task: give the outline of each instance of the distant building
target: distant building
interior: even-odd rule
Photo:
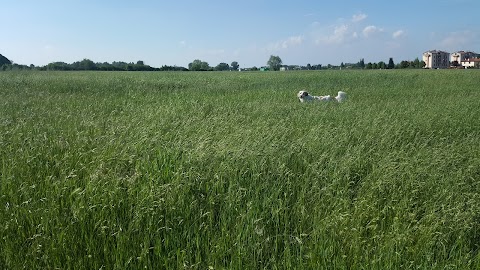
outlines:
[[[450,59],[450,54],[447,52],[435,50],[431,50],[433,51],[428,51],[424,53],[423,54],[423,60],[426,64],[425,68],[436,69],[442,69],[449,68],[450,64],[449,57]]]
[[[467,60],[471,59],[478,58],[478,54],[474,52],[468,51],[459,51],[452,53],[450,56],[451,65],[455,67],[460,66],[462,62],[464,62]]]
[[[480,58],[471,58],[469,59],[468,59],[461,61],[461,65],[465,68],[480,68]]]

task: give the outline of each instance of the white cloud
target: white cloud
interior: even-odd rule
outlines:
[[[383,29],[377,27],[372,25],[365,27],[362,32],[363,32],[363,35],[368,38],[376,34],[377,33],[383,32]]]
[[[361,14],[357,14],[353,15],[352,20],[352,22],[356,23],[364,20],[368,17],[366,14],[360,13]]]
[[[300,45],[302,44],[304,40],[303,36],[294,36],[289,38],[282,43],[282,48],[287,48],[291,46],[295,46]]]
[[[385,32],[383,28],[377,26],[371,25],[364,27],[364,23],[362,23],[368,16],[362,13],[352,15],[352,19],[349,21],[340,20],[335,24],[328,28],[321,28],[318,22],[311,25],[313,29],[312,34],[317,45],[322,45],[320,44],[329,45],[336,44],[349,45],[349,43],[360,41],[360,37],[366,38],[370,38],[375,36],[381,33]]]
[[[376,62],[387,59],[392,56],[404,57],[401,55],[406,49],[406,45],[401,43],[403,38],[407,36],[407,32],[400,28],[389,30],[382,25],[375,24],[375,22],[368,22],[371,18],[361,12],[345,17],[349,19],[337,18],[339,19],[328,21],[312,21],[308,28],[300,35],[289,37],[283,40],[269,44],[258,51],[264,54],[276,52],[284,56],[285,61],[289,62],[288,58],[297,59],[294,61],[315,62],[321,63],[339,61],[351,61],[360,57]],[[319,56],[315,53],[318,51],[324,52]]]
[[[293,36],[286,39],[269,45],[267,49],[270,51],[277,51],[282,49],[286,49],[297,46],[301,45],[304,41],[304,37],[302,36]]]
[[[317,44],[319,43],[338,44],[344,42],[345,40],[348,35],[349,27],[348,25],[343,24],[341,25],[334,26],[334,29],[333,34],[321,37],[317,40]]]
[[[406,36],[406,32],[403,30],[399,30],[395,32],[394,32],[392,36],[393,36],[394,39],[398,39],[402,38]]]

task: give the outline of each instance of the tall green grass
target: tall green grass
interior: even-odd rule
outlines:
[[[423,269],[475,269],[480,267],[480,95],[477,71],[398,71],[346,71],[246,73],[237,72],[203,73],[0,72],[0,269],[378,269],[418,268]],[[315,94],[334,94],[340,90],[348,92],[349,100],[343,104],[299,103],[295,95],[301,88]]]

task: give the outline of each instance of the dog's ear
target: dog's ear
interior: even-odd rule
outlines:
[[[304,91],[304,96],[308,96],[309,95],[308,92]]]

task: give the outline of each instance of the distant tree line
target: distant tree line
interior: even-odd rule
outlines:
[[[223,62],[214,67],[211,67],[207,62],[197,59],[192,62],[188,64],[188,70],[193,71],[237,71],[239,70],[239,66],[238,62],[235,61],[231,63],[231,65],[224,63]]]
[[[151,67],[140,60],[135,63],[119,62],[115,61],[111,63],[105,62],[93,62],[92,60],[86,59],[69,64],[64,62],[53,62],[43,66],[37,67],[33,65],[20,65],[13,62],[0,54],[0,71],[5,70],[48,70],[71,71],[82,71],[86,70],[95,71],[240,71],[240,66],[237,61],[233,61],[230,65],[223,62],[214,67],[210,66],[207,62],[197,59],[188,64],[188,68],[177,66],[163,66],[159,68]],[[306,66],[294,65],[283,65],[282,59],[278,56],[271,55],[267,62],[267,65],[259,68],[255,67],[249,68],[243,68],[244,71],[264,71],[271,70],[275,71],[282,70],[314,70],[337,69],[419,69],[425,67],[425,62],[421,61],[417,58],[412,61],[408,61],[404,60],[397,64],[394,63],[393,58],[389,59],[388,63],[381,61],[377,63],[365,63],[363,58],[356,63],[342,63],[338,66],[329,64],[324,66],[320,64],[315,65],[307,64]]]
[[[72,71],[85,70],[96,71],[94,70],[103,71],[182,71],[187,70],[183,67],[171,66],[163,66],[160,68],[155,68],[145,64],[143,61],[137,61],[136,63],[118,62],[115,61],[111,63],[106,62],[100,63],[96,63],[88,59],[83,59],[85,60],[75,62],[71,64],[66,63],[62,62],[54,62],[38,69],[43,70],[57,70]]]
[[[342,62],[340,66],[336,66],[328,65],[326,69],[384,69],[404,69],[408,68],[415,69],[413,68],[419,69],[425,67],[425,62],[421,61],[417,58],[412,61],[402,61],[398,64],[395,64],[393,58],[389,58],[388,63],[381,61],[377,63],[373,62],[366,63],[362,57],[359,62],[355,63],[344,63]]]
[[[160,68],[156,68],[145,64],[144,61],[137,61],[136,63],[130,62],[131,63],[123,62],[115,62],[110,63],[106,62],[100,63],[101,62],[96,63],[88,59],[84,59],[81,61],[77,61],[71,64],[63,62],[53,62],[43,66],[34,66],[33,64],[29,66],[16,64],[0,54],[0,70],[39,70],[46,71],[44,70],[66,71],[83,71],[87,70],[92,71],[189,71],[186,68],[177,66],[169,66],[165,65]]]

